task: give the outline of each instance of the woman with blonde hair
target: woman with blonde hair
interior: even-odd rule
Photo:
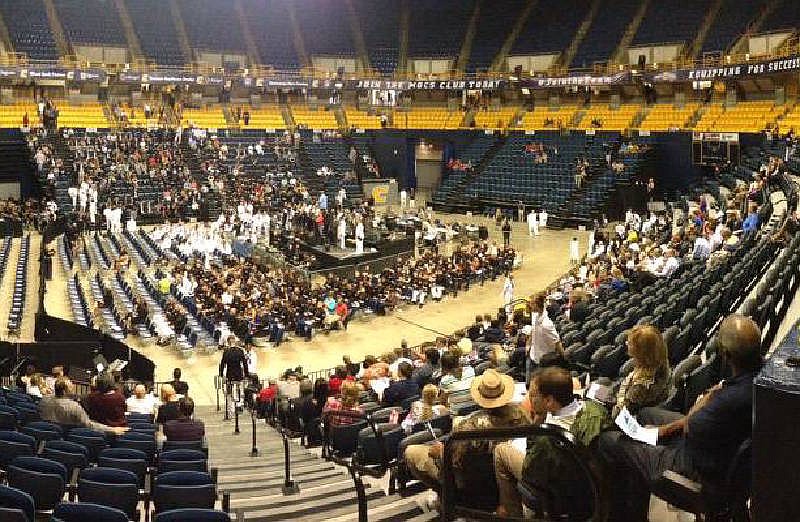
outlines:
[[[426,384],[422,390],[421,396],[421,400],[413,402],[409,413],[402,423],[402,427],[406,432],[410,432],[414,424],[428,421],[432,418],[449,414],[447,407],[437,403],[439,398],[439,390],[437,386],[432,384]]]
[[[627,338],[628,353],[634,361],[634,368],[623,380],[618,392],[616,404],[612,412],[612,416],[616,417],[624,406],[634,415],[642,408],[657,405],[666,399],[670,380],[670,370],[668,360],[667,348],[659,329],[652,325],[637,325],[628,331]]]
[[[344,381],[341,385],[339,398],[330,397],[325,406],[322,413],[323,417],[327,417],[327,422],[332,426],[355,423],[359,420],[359,416],[363,416],[364,411],[359,402],[360,394],[362,390],[361,385],[354,381]],[[339,415],[335,413],[328,414],[330,412],[349,412],[349,415]]]

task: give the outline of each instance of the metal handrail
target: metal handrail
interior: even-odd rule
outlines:
[[[451,432],[444,443],[443,460],[441,471],[442,483],[440,494],[440,517],[442,521],[448,521],[456,515],[463,515],[470,519],[497,520],[498,516],[494,513],[485,512],[474,508],[458,507],[455,503],[455,481],[453,465],[453,453],[458,444],[467,441],[498,441],[541,436],[554,439],[574,451],[577,447],[575,438],[569,431],[554,425],[542,424],[522,426]],[[594,497],[596,501],[594,507],[595,512],[591,519],[595,522],[603,520],[602,490],[588,464],[581,457],[576,460],[585,476],[590,477]],[[532,520],[529,518],[505,517],[504,520]]]

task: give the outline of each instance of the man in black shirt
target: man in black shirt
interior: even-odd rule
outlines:
[[[228,419],[234,414],[234,408],[238,406],[242,399],[242,383],[248,375],[247,362],[245,354],[241,348],[233,343],[233,337],[228,337],[230,343],[223,353],[219,368],[219,377],[226,377],[226,400],[228,415]]]
[[[173,372],[173,378],[172,385],[176,393],[183,396],[187,396],[189,387],[187,382],[180,380],[181,376],[181,368],[175,368]]]

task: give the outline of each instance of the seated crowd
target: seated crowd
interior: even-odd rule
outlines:
[[[743,442],[751,436],[752,385],[762,363],[761,328],[751,318],[724,310],[715,337],[703,346],[714,351],[722,365],[718,373],[721,379],[682,411],[667,411],[674,388],[671,348],[657,325],[640,321],[625,329],[623,342],[628,363],[615,382],[605,377],[588,384],[597,375],[574,363],[562,345],[559,331],[564,324],[585,321],[593,302],[602,303],[621,293],[634,293],[690,269],[692,274],[715,270],[714,254],[740,259],[743,245],[749,245],[759,232],[760,208],[768,179],[762,179],[754,192],[741,185],[716,200],[707,196],[688,203],[683,219],[661,214],[644,217],[631,213],[619,227],[597,227],[590,253],[563,281],[512,309],[501,309],[497,318],[479,316],[468,328],[413,351],[404,344],[395,350],[355,365],[347,356],[329,379],[306,379],[301,369],[289,370],[262,390],[260,408],[283,423],[294,423],[311,443],[323,443],[335,456],[340,439],[331,433],[365,419],[386,436],[398,429],[407,434],[409,442],[399,442],[395,479],[403,482],[414,477],[438,493],[444,488],[444,468],[449,465],[463,501],[487,488],[485,459],[491,460],[497,495],[488,509],[499,516],[521,516],[531,501],[519,492],[545,482],[562,498],[557,508],[562,515],[587,514],[591,509],[587,482],[576,479],[583,471],[565,459],[545,434],[512,440],[478,439],[449,443],[433,427],[446,417],[453,433],[550,424],[571,433],[572,444],[593,464],[590,478],[618,483],[610,491],[610,520],[647,521],[651,488],[668,469],[704,483],[720,483]],[[658,427],[656,436],[649,444],[631,439],[614,424],[623,415],[634,415],[642,426]],[[774,244],[795,229],[796,219],[764,241]]]

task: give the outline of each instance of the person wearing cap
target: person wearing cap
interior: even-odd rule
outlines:
[[[641,425],[658,426],[658,444],[654,446],[634,441],[620,432],[604,432],[599,438],[598,452],[615,472],[609,520],[646,521],[648,516],[651,483],[659,479],[665,471],[670,470],[694,480],[720,482],[742,442],[752,435],[753,380],[762,365],[760,328],[752,319],[738,314],[733,314],[723,319],[718,332],[718,353],[730,368],[732,377],[725,379],[700,396],[686,415],[657,408],[644,408],[637,417]]]
[[[530,417],[526,411],[511,402],[514,392],[514,380],[509,376],[501,374],[493,369],[487,369],[482,375],[474,378],[470,390],[471,397],[481,409],[461,419],[457,418],[452,432],[479,430],[486,430],[494,428],[523,426],[531,423]],[[443,443],[437,442],[431,445],[410,445],[405,452],[405,462],[414,477],[433,488],[439,488],[441,459],[443,454]],[[496,445],[501,441],[483,441],[461,441],[454,449],[453,462],[454,472],[458,474],[466,459],[472,456],[491,453]]]
[[[575,398],[573,391],[573,382],[570,372],[562,368],[550,367],[539,369],[534,375],[528,393],[528,399],[534,424],[551,424],[572,432],[576,437],[576,441],[588,447],[598,434],[600,429],[607,424],[608,414],[604,407],[598,403],[589,403]],[[499,492],[499,503],[497,514],[503,516],[522,517],[522,503],[517,488],[517,482],[522,479],[524,469],[536,466],[537,461],[541,463],[557,461],[560,455],[552,449],[547,438],[537,438],[531,443],[521,439],[500,444],[494,449],[495,474]]]

